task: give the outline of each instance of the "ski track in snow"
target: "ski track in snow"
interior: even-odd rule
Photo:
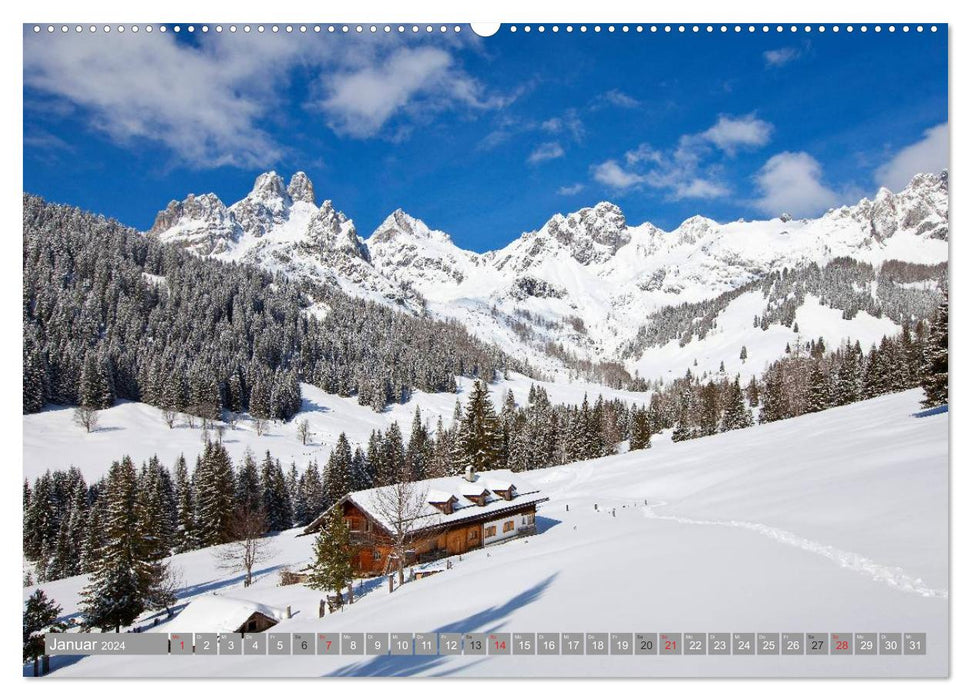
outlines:
[[[656,504],[640,507],[646,518],[664,520],[691,525],[732,527],[752,531],[786,545],[796,547],[831,560],[843,568],[871,576],[875,580],[902,591],[932,598],[948,598],[948,591],[929,587],[921,579],[910,576],[898,567],[885,566],[859,554],[843,550],[808,539],[789,531],[754,522],[731,520],[726,521],[699,519],[656,513],[655,508],[664,506],[667,502],[657,502]]]

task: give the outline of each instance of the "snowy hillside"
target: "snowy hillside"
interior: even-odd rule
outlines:
[[[479,337],[517,355],[528,354],[536,367],[553,376],[564,370],[564,355],[548,352],[547,343],[558,343],[567,354],[594,361],[626,361],[627,369],[647,379],[662,377],[668,369],[680,374],[688,365],[667,348],[651,346],[631,356],[623,350],[653,312],[685,303],[703,302],[784,269],[799,269],[847,257],[879,268],[889,260],[933,266],[948,259],[948,175],[918,175],[900,194],[881,189],[873,199],[835,209],[814,220],[794,220],[785,214],[768,221],[738,221],[724,224],[696,215],[668,233],[649,223],[630,225],[619,207],[606,201],[574,213],[554,215],[540,230],[525,233],[502,249],[481,254],[460,249],[445,232],[437,231],[399,209],[391,214],[367,240],[360,237],[353,223],[328,200],[317,206],[313,186],[303,172],[295,174],[287,188],[275,172],[260,175],[250,195],[227,208],[214,194],[190,197],[161,211],[150,233],[206,256],[253,263],[275,271],[332,282],[351,294],[416,311],[426,308],[436,317],[457,319]],[[838,328],[809,304],[800,327],[803,337],[839,341],[847,337],[867,343],[900,327],[891,322],[874,325],[868,318]],[[779,325],[768,338],[746,323],[725,316],[721,324],[733,333],[731,352],[718,352],[717,361],[728,360],[742,344],[764,346],[764,358],[775,359],[798,334]],[[693,359],[709,354],[713,348],[688,342]]]
[[[359,600],[344,611],[317,619],[319,593],[299,585],[278,587],[278,568],[301,565],[309,556],[313,539],[288,531],[274,537],[275,559],[260,569],[253,587],[243,590],[239,578],[218,570],[210,550],[198,550],[171,558],[184,580],[179,603],[216,593],[255,601],[279,610],[289,605],[295,615],[272,629],[281,632],[517,632],[787,632],[927,632],[927,656],[427,657],[206,657],[53,659],[54,676],[315,676],[319,675],[612,676],[716,675],[721,676],[945,676],[948,671],[948,414],[916,417],[921,395],[916,389],[802,417],[676,444],[656,435],[652,449],[531,472],[528,478],[551,497],[537,512],[540,534],[467,554],[450,569],[389,594],[383,580],[360,581]],[[69,616],[76,612],[83,576],[42,585]],[[203,632],[182,626],[178,615],[158,631]]]
[[[181,453],[191,460],[203,449],[203,431],[198,422],[193,429],[180,419],[172,429],[167,426],[161,410],[143,403],[122,402],[99,412],[98,430],[88,433],[73,423],[74,408],[68,407],[50,407],[42,412],[23,416],[24,478],[34,479],[48,469],[80,468],[87,480],[95,480],[106,474],[112,462],[127,454],[138,464],[157,454],[163,464],[171,466]],[[257,435],[252,421],[245,417],[224,433],[223,442],[234,461],[239,461],[248,448],[257,456],[268,450],[285,464],[295,461],[301,470],[314,458],[323,466],[341,433],[345,433],[352,444],[365,444],[372,430],[385,430],[396,420],[405,434],[409,433],[416,406],[421,409],[423,420],[429,429],[434,429],[440,415],[446,426],[451,425],[456,399],[465,403],[472,381],[464,377],[456,377],[459,392],[434,394],[415,391],[406,404],[392,404],[380,413],[358,403],[355,397],[340,397],[308,384],[301,384],[302,410],[289,422],[271,422],[263,435]],[[541,383],[511,372],[510,379],[497,381],[489,386],[494,401],[498,406],[507,390],[512,390],[519,404],[526,403],[531,384],[544,387],[554,403],[579,404],[586,392],[591,397],[620,398],[632,404],[643,404],[650,396],[580,382],[571,384]],[[305,419],[309,422],[312,436],[305,446],[297,436],[297,425]]]

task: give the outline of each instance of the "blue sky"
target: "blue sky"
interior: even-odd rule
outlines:
[[[364,237],[398,206],[451,235],[460,246],[481,251],[501,247],[524,231],[537,229],[552,215],[609,200],[621,206],[631,223],[650,221],[668,230],[698,212],[721,221],[790,213],[807,217],[872,194],[882,184],[898,190],[917,170],[939,170],[947,165],[947,29],[932,32],[785,32],[643,33],[502,31],[483,40],[466,28],[459,33],[261,35],[237,33],[40,34],[24,29],[24,189],[55,201],[79,205],[145,230],[169,200],[212,190],[228,205],[246,195],[260,171],[307,171],[319,195],[353,218]]]

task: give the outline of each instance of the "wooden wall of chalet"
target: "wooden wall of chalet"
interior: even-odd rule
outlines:
[[[392,547],[389,539],[369,517],[366,513],[350,502],[345,502],[344,513],[351,530],[352,542],[357,541],[357,550],[353,560],[353,567],[358,574],[373,575],[384,573],[387,560],[392,552]],[[444,530],[436,532],[413,543],[410,548],[414,551],[417,559],[432,552],[439,551],[444,556],[460,555],[483,546],[483,522],[458,522]],[[506,514],[536,513],[535,504],[529,504],[520,509],[510,509]],[[483,520],[496,517],[495,513],[483,514]],[[365,526],[370,520],[370,527]]]

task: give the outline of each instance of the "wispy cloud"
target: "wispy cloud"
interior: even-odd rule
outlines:
[[[819,162],[806,152],[782,152],[771,157],[755,176],[756,183],[761,193],[755,204],[759,210],[770,215],[778,215],[785,212],[797,217],[805,217],[817,215],[838,203],[841,197],[823,182],[822,168]]]
[[[738,116],[721,115],[713,126],[702,132],[682,135],[674,147],[662,150],[644,142],[623,155],[623,165],[616,159],[610,159],[594,166],[591,171],[594,180],[616,191],[645,187],[662,191],[672,199],[712,199],[725,196],[730,193],[730,188],[719,180],[720,169],[718,158],[733,157],[740,149],[763,147],[771,139],[772,125],[758,118],[753,114]]]
[[[783,66],[799,58],[802,53],[799,49],[792,47],[784,47],[778,49],[768,50],[763,53],[763,58],[767,67],[776,68]]]
[[[577,183],[567,186],[562,186],[557,189],[557,194],[563,196],[572,196],[579,193],[585,189],[585,185],[581,183]]]
[[[648,181],[646,177],[622,166],[615,160],[607,160],[607,161],[594,165],[591,170],[594,180],[616,191],[624,191],[643,184]]]
[[[877,186],[884,186],[896,191],[906,186],[915,174],[928,172],[937,173],[948,167],[949,159],[949,134],[948,123],[945,122],[926,130],[921,140],[905,147],[898,152],[887,162],[879,167],[874,175]]]
[[[563,147],[557,142],[547,142],[539,145],[531,152],[527,159],[528,163],[535,165],[542,162],[563,157],[565,154]]]
[[[545,120],[540,123],[540,128],[548,133],[555,134],[563,133],[568,135],[575,141],[581,141],[585,135],[585,129],[584,124],[578,114],[577,110],[571,108],[567,110],[560,116],[553,117]]]
[[[617,89],[611,89],[599,95],[594,106],[604,106],[608,105],[626,109],[632,109],[640,106],[641,102],[635,98]]]

